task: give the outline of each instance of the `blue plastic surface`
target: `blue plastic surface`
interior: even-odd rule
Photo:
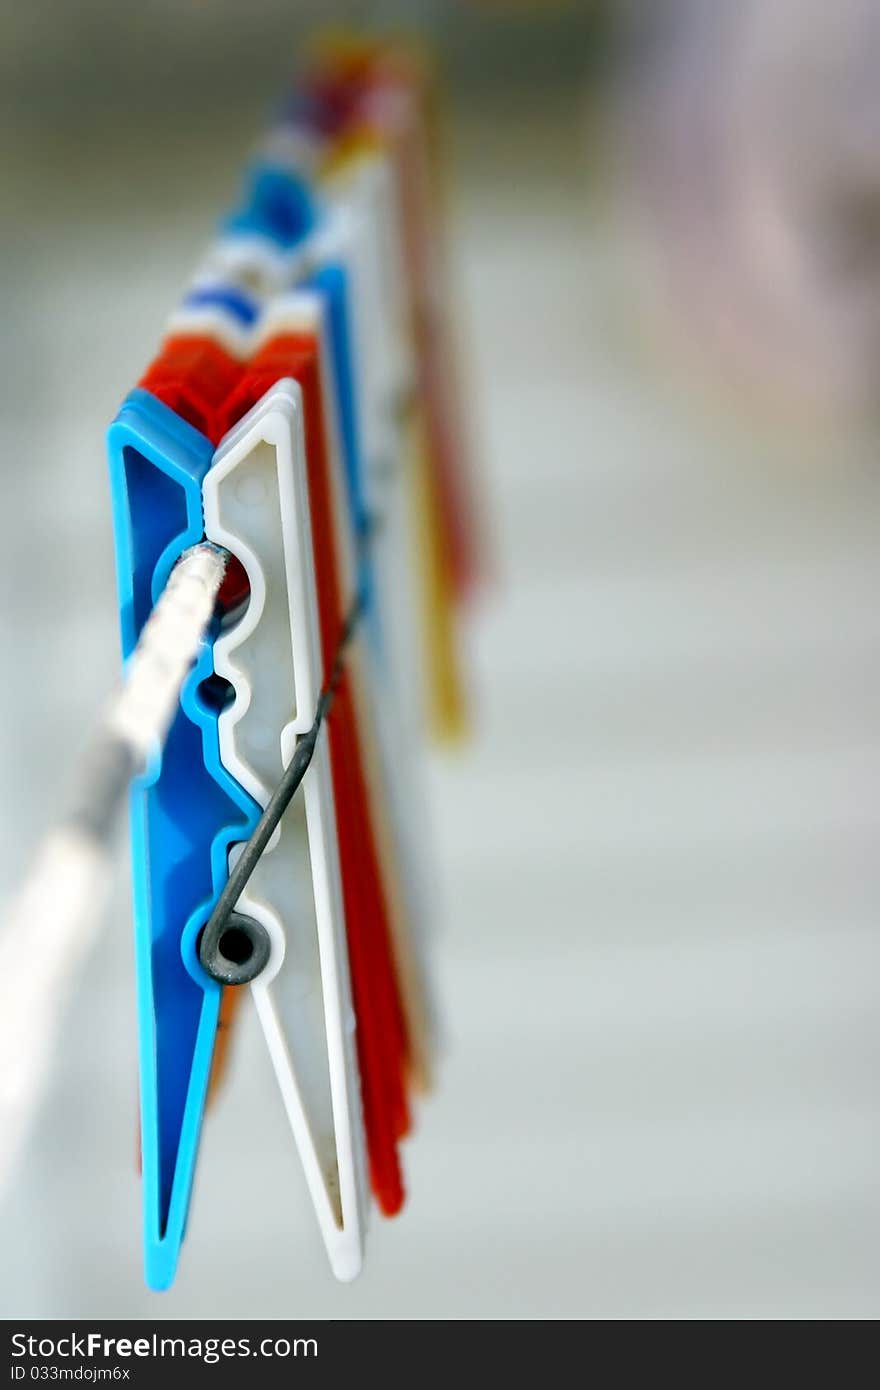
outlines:
[[[221,990],[203,971],[196,956],[196,936],[227,879],[229,845],[249,837],[259,816],[259,807],[220,764],[216,706],[205,683],[213,674],[212,642],[206,639],[186,684],[163,751],[131,791],[131,817],[135,950],[137,974],[145,1276],[152,1289],[166,1289],[174,1278],[185,1228],[219,1013]],[[130,394],[107,432],[123,651],[127,658],[180,553],[203,536],[201,483],[212,459],[212,443],[144,389],[137,389]]]
[[[301,242],[314,226],[317,214],[313,192],[305,178],[269,163],[258,162],[250,166],[246,172],[244,194],[241,204],[220,224],[225,233],[257,234],[266,237],[283,250],[289,250]]]
[[[256,321],[259,313],[259,305],[254,299],[239,288],[231,285],[219,284],[197,289],[187,294],[183,302],[186,308],[213,308],[228,313],[237,325],[250,329]]]
[[[304,288],[313,289],[322,295],[326,304],[330,343],[336,386],[350,515],[356,535],[362,536],[367,529],[368,517],[364,489],[364,468],[360,444],[359,416],[353,365],[353,344],[348,301],[350,290],[348,272],[339,263],[328,263],[315,270],[304,282]]]
[[[370,641],[380,656],[382,649],[380,614],[375,600],[375,589],[369,543],[370,518],[365,495],[365,477],[356,383],[353,361],[354,348],[349,303],[351,289],[348,271],[338,262],[329,262],[316,269],[303,283],[303,287],[316,291],[322,295],[326,306],[331,356],[335,381],[350,522],[357,555],[357,583],[362,602]]]

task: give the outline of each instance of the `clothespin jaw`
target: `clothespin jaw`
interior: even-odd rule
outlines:
[[[187,682],[163,751],[157,754],[131,794],[132,859],[139,1040],[145,1272],[150,1287],[166,1289],[173,1279],[185,1226],[220,1006],[220,990],[198,964],[196,934],[226,878],[229,846],[250,834],[258,808],[220,764],[216,711],[205,697],[213,671],[211,645],[206,643]],[[144,389],[132,391],[109,430],[108,440],[123,648],[127,657],[179,554],[203,537],[201,487],[213,453],[210,440]]]
[[[304,861],[293,823],[283,821],[255,871],[237,910],[263,923],[273,943],[269,963],[251,988],[334,1273],[341,1279],[353,1278],[361,1267],[366,1214],[362,1128],[335,811],[327,738],[322,732],[304,784],[309,857]],[[321,647],[306,465],[302,397],[297,382],[281,379],[225,437],[204,485],[206,535],[240,558],[250,581],[250,603],[238,626],[217,638],[215,666],[233,685],[235,700],[220,716],[220,748],[224,766],[265,806],[300,736],[312,728],[322,684]]]

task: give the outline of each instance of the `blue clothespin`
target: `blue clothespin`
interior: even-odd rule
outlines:
[[[145,1277],[150,1288],[166,1289],[173,1280],[185,1228],[220,1007],[221,988],[204,973],[196,955],[196,937],[228,876],[228,847],[250,836],[260,810],[219,762],[216,706],[211,696],[212,644],[207,640],[186,683],[164,748],[131,790],[131,823],[139,1045]],[[210,441],[147,391],[137,389],[130,394],[107,432],[123,653],[127,658],[180,553],[203,537],[201,484],[214,452]]]

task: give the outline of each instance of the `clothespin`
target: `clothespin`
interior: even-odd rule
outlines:
[[[251,988],[333,1270],[342,1279],[353,1277],[361,1267],[365,1219],[364,1159],[336,804],[327,733],[322,732],[303,786],[309,850],[304,858],[292,822],[282,822],[237,904],[237,915],[261,922],[271,941],[269,960]],[[204,488],[206,534],[241,560],[249,582],[249,605],[237,626],[217,637],[214,669],[230,683],[234,700],[218,717],[222,763],[263,807],[292,756],[298,737],[308,733],[316,718],[319,697],[328,677],[319,623],[318,582],[314,554],[302,388],[292,377],[280,377],[224,437]],[[256,375],[244,374],[240,391],[259,390]],[[338,645],[342,631],[337,624],[329,639]]]
[[[230,846],[250,836],[259,808],[220,763],[211,645],[206,642],[181,694],[180,706],[163,748],[131,793],[133,897],[139,1038],[145,1273],[150,1286],[161,1289],[171,1283],[185,1226],[220,1008],[221,988],[203,972],[197,958],[196,939],[207,910],[227,879]],[[130,394],[109,431],[108,441],[124,657],[128,656],[179,555],[203,536],[201,483],[212,462],[212,440],[157,396],[140,387]],[[209,353],[203,397],[186,378],[173,387],[170,371],[161,389],[200,419],[211,415],[216,364]]]
[[[393,170],[393,201],[406,273],[397,280],[406,287],[406,311],[414,364],[414,395],[421,405],[407,413],[403,424],[412,461],[409,478],[413,511],[418,524],[426,698],[432,728],[439,737],[456,737],[465,726],[465,699],[457,657],[455,610],[473,591],[481,578],[479,516],[471,463],[466,453],[456,358],[450,339],[446,259],[441,236],[443,201],[440,186],[436,105],[424,56],[412,50],[336,35],[321,42],[309,90],[313,104],[325,102],[334,113],[336,140],[331,158],[337,166],[368,161],[363,154],[379,148]]]

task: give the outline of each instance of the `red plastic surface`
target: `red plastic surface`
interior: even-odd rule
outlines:
[[[168,337],[138,384],[150,392],[206,436],[216,445],[225,431],[223,405],[240,379],[244,370],[242,362],[230,354],[213,339],[207,335],[183,334]]]

